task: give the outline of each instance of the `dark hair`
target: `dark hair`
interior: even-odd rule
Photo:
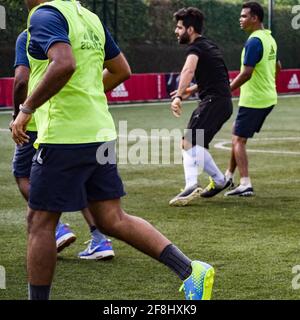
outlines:
[[[204,20],[204,15],[201,10],[198,9],[193,7],[188,7],[190,8],[183,8],[178,11],[173,15],[178,23],[179,20],[183,21],[184,28],[188,28],[192,26],[197,33],[201,34],[202,32]]]
[[[257,16],[261,23],[264,19],[264,12],[263,8],[259,3],[255,2],[247,2],[241,7],[244,9],[249,8],[252,16]]]

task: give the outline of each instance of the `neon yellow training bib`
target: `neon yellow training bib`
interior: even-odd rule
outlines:
[[[277,45],[269,30],[257,30],[250,35],[249,39],[255,37],[261,40],[263,47],[263,56],[260,62],[255,67],[251,79],[241,86],[241,92],[239,106],[251,108],[266,108],[277,104],[276,77],[277,48]],[[245,48],[242,53],[241,71],[243,70],[244,66]]]
[[[37,9],[43,6],[53,6],[62,13],[68,23],[69,29],[69,37],[76,63],[76,70],[69,82],[63,87],[61,91],[49,100],[46,107],[39,108],[36,113],[36,117],[38,125],[38,135],[37,144],[80,144],[111,141],[117,138],[114,122],[108,108],[106,96],[104,92],[103,77],[103,65],[105,57],[105,33],[102,24],[97,16],[73,0],[71,1],[54,0],[50,2],[44,3],[34,8],[30,13],[28,20],[28,29],[29,31],[30,18]],[[28,52],[32,74],[32,84],[34,88],[36,87],[43,77],[50,61],[48,60],[40,60],[34,59]]]

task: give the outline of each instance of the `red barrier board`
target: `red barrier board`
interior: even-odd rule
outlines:
[[[3,106],[12,106],[13,104],[12,91],[13,93],[13,78],[0,78],[0,107]]]
[[[178,74],[174,73],[175,74],[136,74],[112,91],[107,94],[108,101],[112,103],[135,102],[140,102],[167,99],[169,98],[169,92],[176,89],[178,82]],[[281,71],[277,81],[277,89],[279,94],[300,93],[300,69],[290,69]],[[13,102],[12,94],[13,84],[13,78],[0,78],[0,106],[12,106]],[[229,72],[231,82],[238,74],[238,71]],[[239,89],[233,93],[234,97],[239,95]]]
[[[277,80],[277,89],[278,93],[299,93],[300,91],[300,70],[298,69],[288,69],[281,72],[280,75]]]
[[[166,83],[164,74],[136,74],[131,76],[131,78],[120,85],[112,91],[107,94],[108,100],[110,102],[131,102],[144,101],[166,99]]]

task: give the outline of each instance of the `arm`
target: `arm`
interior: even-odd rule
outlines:
[[[276,79],[278,77],[282,69],[282,65],[280,60],[277,60],[276,65]]]
[[[75,71],[76,67],[76,63],[72,51],[71,47],[69,44],[57,42],[50,47],[47,54],[49,61],[49,65],[43,78],[37,87],[27,99],[25,100],[24,105],[27,109],[33,112],[61,90],[69,80]],[[29,137],[25,133],[27,124],[28,124],[31,118],[31,114],[25,114],[24,112],[20,112],[12,127],[13,138],[17,144],[22,144],[29,141]]]
[[[24,103],[24,106],[33,110],[39,107],[59,92],[66,84],[72,76],[75,71],[76,67],[76,62],[72,52],[72,49],[70,45],[65,43],[60,43],[58,42],[51,46],[48,51],[47,56],[49,60],[49,64],[46,72],[43,78],[39,84],[29,97],[28,97]]]
[[[233,80],[230,86],[232,92],[239,88],[248,81],[250,80],[254,71],[256,64],[260,62],[263,56],[263,45],[260,39],[255,37],[253,37],[246,42],[245,49],[245,53],[242,72]]]
[[[105,61],[104,65],[103,78],[104,88],[105,92],[107,92],[113,89],[126,80],[130,78],[131,74],[131,70],[129,65],[125,57],[121,52],[118,56],[112,59]]]
[[[21,65],[17,67],[16,66],[15,73],[13,89],[14,107],[13,117],[16,118],[19,112],[19,105],[25,101],[27,97],[28,87],[28,85],[30,70],[28,67]]]
[[[195,84],[191,86],[186,89],[186,90],[182,96],[183,100],[186,100],[192,95],[199,91],[199,89],[197,84]],[[172,92],[171,91],[170,95],[173,100],[178,94],[178,91],[176,90]]]
[[[189,89],[190,83],[191,83],[195,73],[199,59],[200,58],[196,55],[192,54],[187,57],[187,58],[186,62],[182,70],[180,77],[179,85],[178,87],[177,94],[178,96],[182,96],[185,92],[188,87]]]
[[[254,69],[254,67],[248,66],[244,66],[244,70],[234,79],[230,85],[231,91],[234,91],[239,88],[245,83],[251,79]]]
[[[188,89],[193,78],[196,70],[199,59],[199,57],[198,56],[194,54],[190,54],[187,58],[187,59],[183,68],[180,76],[180,80],[177,92],[177,94],[173,101],[171,105],[171,109],[175,117],[180,117],[182,110],[182,101],[185,96],[186,98],[186,90]],[[193,90],[196,90],[196,86],[194,86]]]

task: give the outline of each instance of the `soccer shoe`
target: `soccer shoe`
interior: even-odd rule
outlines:
[[[232,189],[236,188],[233,178],[229,178],[230,184],[229,188],[227,189],[230,190],[234,190]]]
[[[179,291],[184,291],[186,300],[210,300],[211,298],[215,272],[213,267],[203,262],[199,261],[192,261],[192,273],[190,277],[184,281]]]
[[[177,206],[181,207],[185,206],[193,200],[199,197],[202,190],[198,185],[193,185],[195,186],[186,189],[180,193],[169,202],[169,205],[172,206]]]
[[[105,239],[100,242],[98,242],[98,243],[93,240],[89,240],[88,242],[89,244],[87,248],[82,252],[78,254],[79,259],[92,260],[108,260],[112,259],[115,255],[112,246],[111,240],[107,239]]]
[[[201,194],[201,197],[205,198],[209,198],[213,197],[222,191],[230,187],[232,183],[232,180],[225,180],[225,185],[221,186],[216,185],[216,184],[212,178],[210,176],[210,181],[209,185],[205,188]]]
[[[226,198],[227,197],[232,196],[249,197],[254,196],[254,190],[251,185],[246,186],[240,185],[239,186],[232,190],[225,193]]]
[[[69,225],[67,224],[59,224],[57,228],[56,229],[56,235],[55,233],[56,239],[56,243],[57,251],[58,253],[65,249],[65,248],[69,246],[74,242],[76,241],[76,236],[69,227]]]

